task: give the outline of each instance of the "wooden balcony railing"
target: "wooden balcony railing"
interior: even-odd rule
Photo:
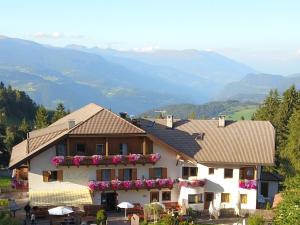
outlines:
[[[120,165],[118,164],[124,165],[133,164],[131,165],[140,164],[144,165],[147,164],[155,164],[161,158],[160,154],[156,153],[152,154],[146,155],[137,154],[123,155],[114,155],[104,156],[100,155],[88,156],[56,156],[52,158],[51,163],[56,166],[82,166],[86,165],[87,166],[92,165],[96,166],[101,165]]]

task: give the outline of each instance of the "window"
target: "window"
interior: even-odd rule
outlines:
[[[59,156],[67,156],[67,151],[66,144],[58,144],[56,147],[56,155]]]
[[[233,178],[233,169],[224,169],[224,178]]]
[[[192,194],[188,195],[188,203],[190,204],[194,204],[203,203],[202,196],[202,194]]]
[[[162,178],[162,168],[154,168],[154,177],[157,178]]]
[[[159,192],[150,192],[150,202],[159,202]]]
[[[132,169],[124,169],[124,179],[125,181],[132,180]]]
[[[240,168],[240,179],[244,179],[253,180],[254,178],[254,168],[252,167],[243,167],[245,168]]]
[[[221,203],[229,203],[230,201],[230,194],[228,193],[221,193]]]
[[[261,195],[265,196],[263,197],[268,197],[268,183],[266,182],[261,182]]]
[[[247,194],[240,194],[240,198],[241,204],[247,204]]]
[[[188,179],[188,177],[193,176],[197,176],[198,168],[196,167],[182,167],[182,176],[184,179]]]
[[[63,171],[61,170],[57,171],[43,171],[43,181],[46,182],[61,181],[63,181]]]
[[[76,144],[76,154],[79,155],[85,155],[85,144]]]
[[[122,143],[121,145],[120,143],[120,153],[119,151],[120,155],[128,155],[128,147],[126,143]]]
[[[96,154],[99,155],[105,155],[104,148],[104,144],[96,144]]]
[[[209,168],[208,174],[210,175],[214,174],[214,168]]]
[[[171,191],[163,191],[162,194],[162,201],[171,201]]]
[[[101,169],[102,177],[102,181],[110,181],[111,179],[111,170],[109,169],[103,169],[102,171]]]

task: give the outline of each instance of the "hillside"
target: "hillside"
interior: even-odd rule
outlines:
[[[159,113],[155,111],[166,111],[166,114],[173,114],[177,118],[185,119],[193,117],[202,119],[207,118],[212,118],[216,117],[221,114],[226,115],[228,119],[239,120],[243,115],[247,119],[251,119],[252,114],[258,107],[257,103],[250,102],[228,101],[218,101],[214,102],[210,102],[202,105],[184,104],[169,105],[157,108],[147,111],[139,116],[151,117],[155,117],[159,116]]]
[[[280,93],[281,93],[289,87],[294,84],[295,84],[298,89],[300,86],[300,74],[294,74],[290,76],[286,76],[267,74],[250,74],[245,77],[239,81],[230,83],[226,85],[220,93],[216,96],[215,100],[229,100],[231,99],[243,101],[249,101],[249,100],[257,102],[261,102],[265,97],[271,89],[278,89]]]

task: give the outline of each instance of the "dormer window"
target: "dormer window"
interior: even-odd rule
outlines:
[[[196,142],[198,140],[203,140],[204,138],[205,133],[201,132],[200,133],[196,133],[195,136],[196,136],[195,138]]]

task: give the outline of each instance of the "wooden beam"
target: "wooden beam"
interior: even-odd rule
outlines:
[[[147,151],[146,146],[147,148],[146,143],[146,137],[143,137],[143,144],[142,145],[143,155],[146,155],[147,153]]]
[[[105,141],[105,155],[108,156],[109,154],[109,150],[108,152],[109,145],[108,138],[106,138]]]
[[[70,139],[68,136],[67,141],[67,155],[70,156]]]

